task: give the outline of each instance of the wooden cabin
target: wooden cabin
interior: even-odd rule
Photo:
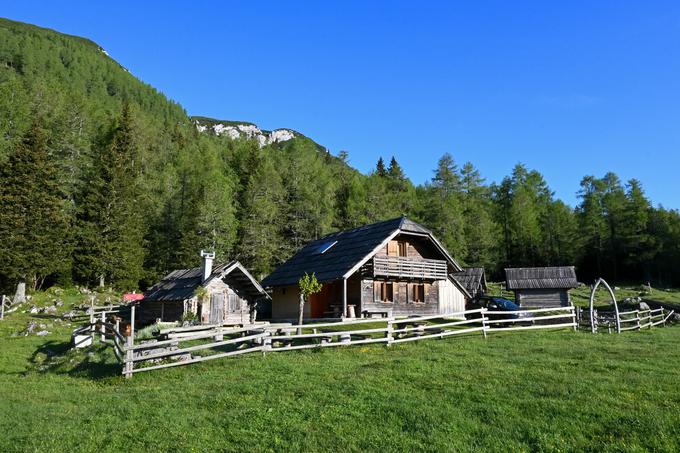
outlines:
[[[461,272],[457,272],[452,275],[467,291],[474,301],[483,295],[488,291],[484,268],[477,267],[475,268],[464,268]]]
[[[558,267],[514,268],[505,269],[506,277],[506,289],[514,291],[516,303],[523,307],[530,308],[547,307],[570,306],[571,302],[569,290],[578,286],[575,270],[573,266]]]
[[[323,289],[311,297],[304,310],[304,319],[387,316],[429,315],[463,311],[469,294],[450,274],[463,270],[427,228],[405,217],[394,219],[331,234],[308,244],[263,280],[262,286],[270,290],[273,319],[294,320],[298,317],[299,297],[298,281],[306,273],[315,274]]]
[[[214,257],[213,253],[200,252],[204,262],[200,267],[176,270],[170,273],[144,293],[144,297],[140,302],[140,320],[144,323],[159,321],[167,322],[178,321],[188,314],[193,314],[203,324],[245,324],[255,321],[257,304],[270,298],[245,267],[236,260],[213,268],[212,264]]]

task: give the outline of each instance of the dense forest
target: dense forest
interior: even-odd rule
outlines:
[[[557,199],[540,173],[519,164],[499,183],[488,183],[472,163],[457,163],[449,153],[433,164],[433,179],[424,185],[413,185],[395,158],[380,159],[368,176],[350,168],[346,151],[334,156],[305,136],[261,147],[254,140],[233,139],[197,130],[196,125],[181,107],[133,76],[91,41],[24,24],[0,19],[0,276],[0,284],[7,292],[22,279],[34,288],[54,284],[110,285],[122,289],[144,288],[168,270],[198,264],[200,248],[215,249],[219,260],[240,259],[260,279],[308,241],[327,233],[405,214],[429,227],[462,264],[485,267],[492,277],[501,278],[503,267],[575,264],[582,282],[601,276],[617,281],[647,281],[661,285],[680,285],[680,212],[653,206],[638,180],[623,182],[614,174],[583,177],[578,190],[580,203],[574,209]]]

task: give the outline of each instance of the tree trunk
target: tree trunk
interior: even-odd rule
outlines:
[[[300,292],[299,301],[299,311],[298,324],[302,326],[303,320],[304,308],[305,300],[304,296],[302,292]],[[298,334],[302,334],[302,327],[298,328]]]
[[[99,277],[99,287],[102,288],[105,286],[105,279],[104,274],[101,274]]]
[[[16,291],[14,296],[13,303],[16,304],[22,303],[26,301],[26,284],[24,280],[21,280],[17,285]]]

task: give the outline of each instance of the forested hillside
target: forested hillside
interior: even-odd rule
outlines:
[[[7,290],[23,279],[35,287],[53,283],[103,284],[128,289],[146,286],[167,270],[197,264],[200,248],[214,248],[220,259],[238,258],[261,278],[303,244],[328,232],[406,214],[430,227],[456,258],[467,265],[483,265],[497,278],[507,265],[577,264],[582,281],[599,275],[618,280],[646,280],[665,285],[680,284],[680,215],[675,211],[653,207],[636,179],[623,184],[614,174],[584,177],[579,188],[580,204],[574,209],[555,199],[545,179],[537,172],[518,164],[510,175],[497,184],[487,182],[472,163],[457,164],[449,153],[433,164],[433,178],[429,183],[415,187],[394,158],[377,162],[375,170],[366,176],[348,166],[348,153],[332,154],[303,135],[272,144],[200,131],[180,106],[138,80],[91,41],[24,24],[0,19],[0,276],[0,285]]]

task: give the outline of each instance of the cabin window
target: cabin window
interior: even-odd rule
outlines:
[[[407,257],[408,242],[403,241],[390,241],[387,245],[387,255],[393,257]]]
[[[426,299],[425,298],[429,288],[429,284],[422,283],[420,284],[409,284],[409,302],[416,303],[425,303]]]
[[[394,300],[394,284],[391,282],[374,282],[374,299],[379,302],[392,303]]]
[[[409,298],[410,302],[419,303],[423,303],[425,300],[425,288],[424,284],[410,284]]]

